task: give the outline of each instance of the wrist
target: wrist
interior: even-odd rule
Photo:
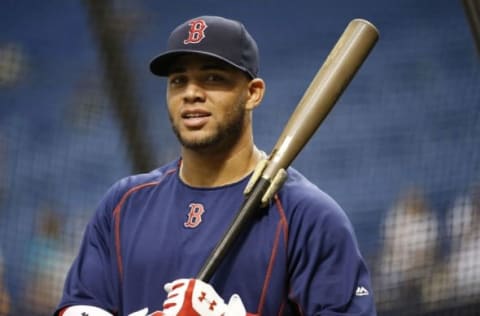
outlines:
[[[76,316],[80,315],[99,316],[112,316],[114,315],[105,310],[95,306],[87,305],[75,305],[67,307],[60,311],[59,316]]]

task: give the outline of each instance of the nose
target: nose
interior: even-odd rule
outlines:
[[[184,101],[187,103],[203,102],[205,99],[205,93],[201,86],[196,83],[191,81],[187,85],[184,92]]]

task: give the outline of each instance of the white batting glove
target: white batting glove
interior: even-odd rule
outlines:
[[[227,305],[211,285],[200,280],[194,279],[179,279],[165,285],[164,287],[168,295],[163,304],[163,313],[168,316],[172,315],[181,316],[246,316],[247,314],[243,303],[238,295],[233,294]]]

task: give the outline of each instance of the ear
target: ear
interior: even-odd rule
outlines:
[[[265,83],[261,78],[253,78],[248,84],[248,99],[246,105],[246,109],[248,110],[252,110],[258,106],[261,102],[263,98],[265,91],[266,88]]]

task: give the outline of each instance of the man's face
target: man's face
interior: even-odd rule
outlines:
[[[245,106],[248,95],[248,88],[249,78],[242,72],[224,62],[212,57],[191,54],[178,57],[170,69],[168,78],[167,95],[167,101],[170,119],[174,132],[183,146],[188,149],[199,150],[210,148],[215,148],[219,149],[233,144],[239,139],[247,124]]]

